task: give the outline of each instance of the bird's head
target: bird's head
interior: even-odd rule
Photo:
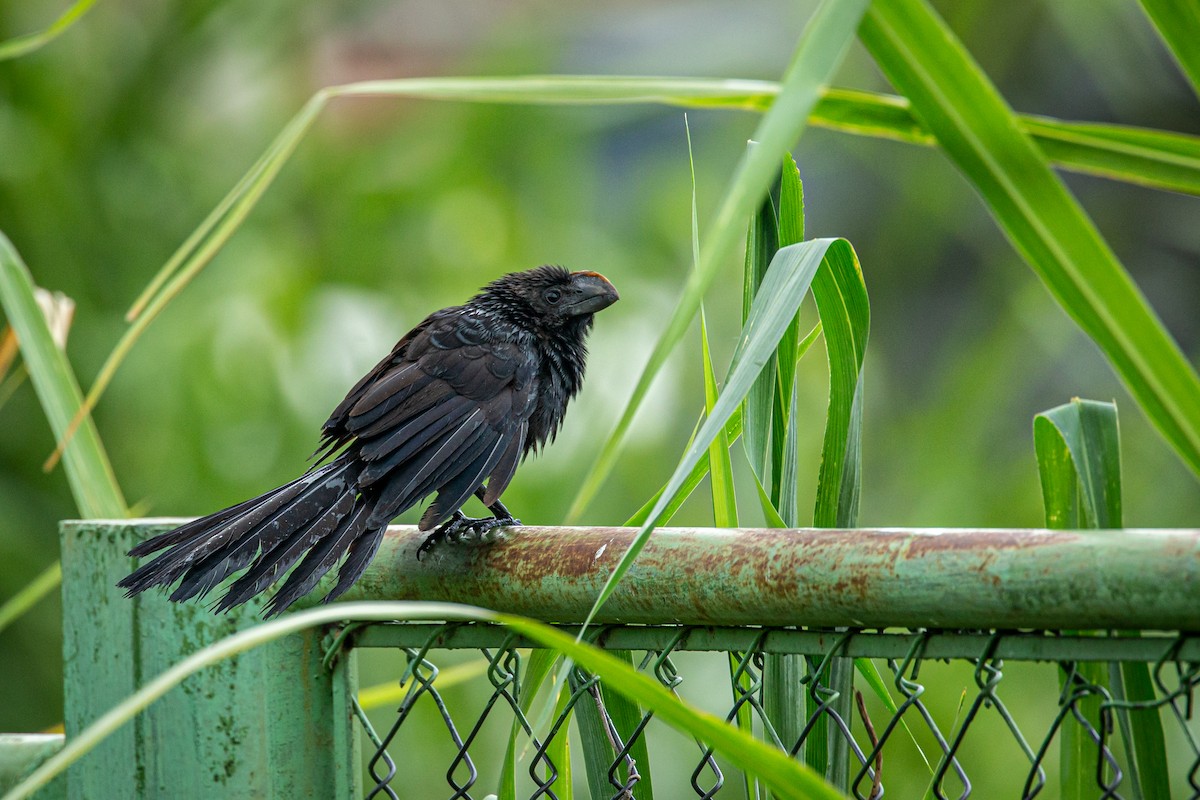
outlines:
[[[563,267],[548,265],[525,271],[508,274],[488,285],[483,294],[510,304],[519,304],[543,326],[552,328],[590,322],[591,315],[615,303],[619,298],[617,290],[603,275],[590,271],[567,272]]]

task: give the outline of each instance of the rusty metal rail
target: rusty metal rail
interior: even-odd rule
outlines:
[[[664,528],[655,532],[630,573],[599,614],[598,622],[712,625],[891,627],[958,629],[1085,629],[1200,630],[1200,530],[1053,531],[992,529],[746,530]],[[345,599],[410,599],[464,602],[562,623],[582,622],[610,572],[633,538],[634,529],[522,527],[495,543],[440,546],[419,563],[415,552],[425,535],[410,527],[391,528],[373,564]]]
[[[723,530],[659,529],[585,637],[626,659],[674,691],[682,680],[715,698],[713,678],[736,666],[727,718],[750,711],[774,744],[793,754],[814,748],[849,752],[850,773],[835,779],[857,798],[877,797],[880,756],[886,749],[884,780],[898,796],[966,797],[1051,795],[1057,787],[1047,757],[1059,736],[1078,735],[1096,766],[1097,786],[1107,797],[1133,797],[1133,764],[1117,738],[1136,720],[1161,719],[1171,749],[1172,795],[1200,799],[1200,732],[1192,714],[1200,671],[1200,530],[1043,531],[1039,530]],[[560,787],[545,733],[522,715],[529,643],[496,625],[430,624],[348,625],[337,631],[306,631],[246,653],[190,678],[67,772],[71,800],[99,797],[178,796],[180,786],[210,787],[223,798],[432,796],[438,783],[452,787],[454,797],[478,799],[493,791],[489,732],[516,722],[531,749],[524,784],[531,797],[555,797]],[[126,599],[114,583],[132,568],[128,547],[180,522],[161,520],[63,522],[65,713],[68,740],[133,689],[205,644],[259,622],[260,601],[216,617],[200,604],[173,604],[157,592]],[[576,630],[635,531],[621,528],[520,528],[501,541],[440,546],[418,563],[416,552],[425,535],[410,527],[394,527],[348,599],[457,601],[535,617]],[[591,725],[617,731],[613,751],[586,766],[596,796],[626,797],[634,782],[629,754],[652,726],[649,713],[609,717],[597,678],[575,671],[570,678],[571,701],[550,728],[593,714]],[[893,713],[874,709],[875,732],[856,716],[838,672],[852,658],[873,659],[898,706]],[[367,664],[399,658],[404,697],[395,713],[363,711],[356,700],[359,654]],[[686,795],[711,798],[730,783],[703,745],[693,762],[656,761],[656,779]],[[483,693],[443,694],[436,664],[453,651],[475,651],[488,662]],[[766,712],[770,676],[787,676],[805,697],[777,731]],[[1133,701],[1123,679],[1099,680],[1079,668],[1082,662],[1108,662],[1110,677],[1138,668],[1149,695]],[[916,730],[931,763],[906,772],[906,726]],[[1008,748],[1002,775],[989,775],[994,740]],[[824,744],[807,736],[821,720],[829,732]],[[1005,661],[1022,668],[1026,675],[1005,679]],[[989,717],[1003,729],[986,735]],[[797,669],[772,672],[783,660]]]

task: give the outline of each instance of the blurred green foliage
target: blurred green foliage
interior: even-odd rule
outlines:
[[[459,301],[501,272],[549,262],[602,271],[621,289],[623,301],[598,320],[587,386],[556,446],[524,467],[505,498],[526,522],[558,522],[621,407],[691,266],[689,172],[681,112],[658,107],[526,108],[377,99],[336,100],[229,245],[150,330],[103,400],[95,416],[128,500],[151,515],[193,515],[215,510],[294,476],[315,444],[317,426],[353,381],[426,312]],[[806,3],[612,3],[562,10],[535,3],[423,2],[297,5],[279,0],[98,3],[79,24],[39,52],[0,64],[0,223],[42,286],[69,294],[79,303],[68,352],[85,387],[120,333],[127,305],[313,91],[324,85],[368,78],[461,74],[608,73],[778,78],[811,8]],[[1137,412],[1097,351],[1059,309],[1006,242],[962,178],[936,151],[812,129],[795,151],[805,183],[808,235],[847,237],[861,258],[871,295],[874,331],[867,359],[862,526],[1037,526],[1042,511],[1031,434],[1032,415],[1076,395],[1117,399],[1123,410],[1125,520],[1130,526],[1195,525],[1200,498],[1193,478]],[[1029,3],[938,3],[941,12],[1018,111],[1200,133],[1200,108],[1136,5],[1114,0]],[[1193,361],[1200,347],[1200,238],[1195,199],[1078,175],[1065,178]],[[54,443],[35,398],[25,385],[0,408],[0,599],[12,595],[57,556],[56,520],[76,514],[63,475],[39,470]],[[614,477],[581,522],[615,523],[627,518],[668,475],[704,401],[699,357],[685,348],[676,354],[641,414]],[[0,635],[1,730],[38,730],[61,720],[60,608],[49,600]],[[758,118],[748,113],[691,111],[701,221],[705,220]],[[740,262],[734,261],[706,306],[714,362],[727,362],[740,321]],[[799,446],[813,455],[799,485],[814,488],[827,387],[820,358],[801,361],[798,415],[815,420]],[[40,3],[0,0],[0,39],[41,28],[57,13]],[[859,49],[838,76],[840,86],[888,89]],[[676,518],[682,524],[712,521],[702,494]]]

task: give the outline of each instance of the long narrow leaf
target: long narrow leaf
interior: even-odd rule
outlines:
[[[714,522],[717,527],[736,528],[738,524],[738,517],[730,451],[730,441],[723,427],[717,434],[709,450],[709,466]],[[711,414],[718,395],[717,382],[712,363],[703,304],[700,310],[700,330],[705,399],[705,415]],[[691,189],[691,242],[694,269],[699,267],[700,250],[697,197],[694,158],[689,126],[685,115]]]
[[[95,4],[96,0],[76,0],[50,25],[39,31],[12,38],[0,43],[0,61],[16,58],[39,49],[54,40],[68,29],[76,22]]]
[[[707,458],[697,462],[676,493],[662,512],[663,524],[670,520],[701,482],[708,475],[709,465]],[[648,519],[649,515],[665,492],[665,484],[641,507],[622,524],[626,526],[640,526]],[[725,438],[732,443],[742,435],[742,410],[738,408],[725,424]],[[705,416],[701,415],[689,443],[694,440],[695,433],[703,422]]]
[[[42,599],[61,586],[62,574],[61,562],[56,561],[35,578],[0,605],[0,633],[15,620],[34,607]]]
[[[1117,415],[1115,404],[1075,399],[1070,403],[1039,414],[1035,417],[1034,435],[1048,528],[1121,528],[1122,524],[1120,460]]]
[[[653,528],[660,523],[665,509],[730,416],[736,411],[765,364],[771,359],[780,338],[793,318],[818,269],[833,251],[852,251],[849,243],[841,239],[818,239],[787,247],[778,251],[767,273],[733,355],[724,388],[712,412],[687,450],[648,517],[607,580],[589,614],[589,622],[624,576],[645,544]]]
[[[317,92],[276,138],[274,142],[162,268],[128,312],[132,324],[106,360],[87,395],[85,407],[90,414],[128,354],[156,316],[212,258],[262,196],[321,110],[335,97],[382,96],[456,101],[525,104],[661,104],[685,107],[768,110],[781,92],[780,84],[766,81],[594,76],[520,76],[508,78],[420,78],[371,81],[327,87]],[[1053,161],[1065,168],[1165,189],[1200,194],[1200,137],[1121,126],[1061,122],[1041,117],[1019,117],[1018,121]],[[854,91],[822,88],[808,120],[813,124],[837,130],[928,145],[936,141],[914,117],[905,98]],[[74,434],[76,424],[72,424],[66,438]]]
[[[1115,404],[1076,399],[1034,417],[1034,436],[1048,528],[1114,528],[1122,526],[1121,479],[1118,418]],[[1133,777],[1142,798],[1149,800],[1166,800],[1170,794],[1164,737],[1157,709],[1130,711],[1124,704],[1152,706],[1156,696],[1147,663],[1102,664],[1084,663],[1077,666],[1083,679],[1107,687],[1122,701],[1116,707]],[[1074,725],[1065,725],[1060,736],[1060,765],[1064,797],[1083,798],[1095,796],[1095,746],[1089,735]],[[1095,724],[1099,723],[1100,703],[1091,696],[1081,701],[1078,708]],[[1110,681],[1110,673],[1119,677]]]
[[[1141,0],[1142,7],[1172,52],[1195,92],[1200,98],[1200,49],[1197,45],[1200,40],[1200,4],[1194,0]]]
[[[773,378],[766,388],[770,409],[770,503],[783,527],[792,528],[799,526],[799,443],[800,423],[796,410],[795,374],[801,345],[799,332],[800,316],[798,309],[781,337],[774,355],[773,369],[766,369],[755,387],[763,384],[768,377]],[[809,711],[803,683],[806,661],[801,654],[768,654],[762,671],[764,711],[785,749],[789,750],[799,738]],[[803,187],[798,168],[790,154],[785,154],[780,173],[777,230],[777,247],[783,247],[802,242],[805,234]],[[743,287],[745,293],[756,292],[762,287],[749,285],[748,280]],[[815,723],[818,728],[826,723],[822,715]]]
[[[773,503],[766,489],[759,480],[757,475],[753,475],[761,508],[763,512],[766,528],[786,529],[788,527],[786,523],[775,508]]]
[[[860,264],[852,248],[834,250],[827,256],[828,268],[818,273],[812,287],[822,326],[829,366],[830,390],[814,514],[814,527],[856,527],[861,484],[861,424],[863,409],[863,368],[870,323],[869,302]]]
[[[42,311],[36,301],[32,277],[8,238],[0,232],[0,302],[11,326],[15,330],[33,386],[52,429],[57,437],[62,437],[81,406],[81,393],[65,354],[55,343]],[[124,518],[127,514],[127,508],[101,440],[90,416],[86,416],[78,435],[64,453],[67,480],[82,518]]]
[[[498,614],[497,620],[528,637],[563,653],[594,674],[601,675],[607,685],[653,711],[658,719],[706,743],[736,767],[756,775],[780,798],[842,798],[839,794],[812,772],[776,748],[759,741],[717,718],[686,706],[670,691],[653,679],[634,670],[605,651],[587,646],[548,625],[528,619]]]
[[[776,170],[782,155],[801,133],[822,88],[842,60],[867,5],[863,0],[824,0],[807,25],[783,81],[783,89],[762,120],[753,138],[760,144],[744,153],[709,230],[698,268],[691,273],[668,324],[658,340],[626,406],[579,491],[567,518],[575,518],[589,504],[614,466],[624,437],[650,386],[696,314],[704,294],[735,247],[745,220],[750,218]]]
[[[814,527],[856,527],[861,489],[861,434],[863,407],[863,370],[870,320],[868,296],[860,265],[852,248],[847,247],[827,254],[824,267],[814,278],[812,289],[822,327],[828,364],[829,394],[813,520]],[[849,753],[841,737],[827,735],[828,718],[823,717],[816,727],[814,744],[824,738],[827,743],[828,766],[825,775],[838,787],[845,788],[849,773]],[[829,686],[839,694],[833,709],[844,719],[852,716],[853,672],[849,658],[839,657],[831,662]],[[806,752],[810,765],[818,765],[821,754]],[[860,672],[865,664],[858,662]]]
[[[1200,137],[1132,126],[1059,120],[1037,115],[1016,115],[1017,123],[1052,164],[1063,169],[1147,186],[1192,194],[1200,194]],[[810,116],[810,124],[838,131],[928,146],[937,145],[937,140],[915,115],[907,99],[892,95],[830,88]]]
[[[913,109],[964,174],[974,184],[1003,230],[1060,304],[1098,344],[1143,411],[1185,462],[1200,474],[1200,379],[1075,199],[1052,172],[1044,157],[1021,131],[1016,118],[988,79],[925,0],[877,0],[863,21],[860,36],[889,80],[912,101]]]
[[[766,487],[772,483],[773,455],[772,428],[776,382],[775,359],[770,359],[755,381],[743,404],[743,447],[766,501],[774,515],[779,516],[773,501]],[[778,216],[771,193],[766,193],[757,211],[751,218],[747,234],[746,253],[744,264],[742,322],[747,320],[755,297],[772,259],[778,250]]]
[[[1035,443],[1042,486],[1047,526],[1053,528],[1095,527],[1100,511],[1094,506],[1095,494],[1081,490],[1084,484],[1100,477],[1094,470],[1105,470],[1103,456],[1093,456],[1081,429],[1079,404],[1068,404],[1035,417]],[[1093,777],[1095,760],[1093,744],[1087,734],[1076,725],[1068,723],[1061,728],[1059,736],[1061,794],[1065,800],[1083,800],[1094,795]],[[1078,700],[1076,711],[1095,729],[1100,723],[1100,701],[1092,695]],[[1076,665],[1079,676],[1090,683],[1106,686],[1108,682],[1105,665],[1089,662]],[[1064,685],[1067,678],[1063,672],[1064,692],[1074,691],[1073,687]]]
[[[557,654],[552,651],[539,649],[531,652],[526,662],[525,672],[520,678],[519,706],[521,713],[528,717],[533,703],[538,696],[543,683],[557,661]],[[519,759],[518,746],[518,737],[523,731],[518,719],[514,714],[501,772],[499,795],[500,800],[515,800],[515,775],[516,765]]]
[[[800,342],[800,316],[798,312],[784,333],[776,350],[776,378],[774,400],[772,447],[773,451],[773,500],[788,528],[800,525],[798,487],[799,459],[799,422],[796,418],[795,378]],[[805,234],[803,188],[798,168],[790,154],[784,156],[780,179],[779,224],[779,247],[802,242]]]
[[[739,524],[730,453],[730,441],[722,425],[710,446],[708,456],[711,481],[711,489],[715,526],[725,528],[736,528]],[[706,413],[710,413],[717,400],[718,392],[712,365],[703,311],[701,309],[701,334],[706,406]]]
[[[1073,171],[1122,180],[1131,183],[1192,194],[1200,194],[1200,141],[1197,137],[1136,127],[1080,122],[1066,122],[1025,115],[1018,118],[1022,130],[1029,135],[1050,162]]]

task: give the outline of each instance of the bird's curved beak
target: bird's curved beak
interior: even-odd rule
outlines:
[[[613,285],[601,274],[589,270],[571,273],[571,279],[576,289],[575,295],[566,307],[571,315],[578,315],[594,313],[610,306],[619,299],[619,294]]]

